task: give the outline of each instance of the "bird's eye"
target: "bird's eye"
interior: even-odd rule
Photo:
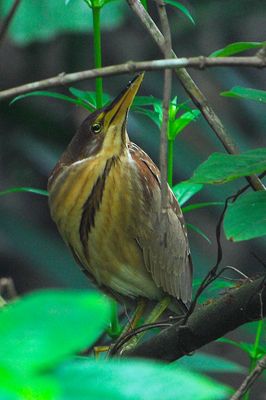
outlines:
[[[94,123],[93,125],[92,123],[91,130],[92,132],[96,134],[100,133],[102,128],[101,124],[99,123]]]

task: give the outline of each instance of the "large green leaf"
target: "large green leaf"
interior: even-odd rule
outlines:
[[[262,47],[266,45],[266,42],[236,42],[228,45],[221,49],[217,50],[212,53],[211,53],[209,57],[225,57],[240,53],[251,49],[257,49]]]
[[[177,361],[172,364],[185,369],[191,369],[200,372],[223,373],[227,372],[230,373],[244,373],[247,371],[244,367],[237,363],[218,356],[201,352],[197,352],[191,356],[182,357],[181,359]]]
[[[265,90],[261,90],[236,86],[229,91],[227,91],[220,93],[222,96],[229,97],[251,100],[262,103],[266,103],[266,92]]]
[[[182,398],[182,400],[188,400],[195,399],[199,400],[216,399],[227,399],[231,391],[228,387],[201,375],[196,374],[180,368],[170,368],[164,364],[160,363],[153,363],[145,361],[122,360],[96,361],[88,359],[66,364],[58,370],[57,376],[63,388],[63,394],[59,400],[99,400],[132,400],[141,399],[150,400],[159,399],[170,400]]]
[[[230,204],[224,218],[224,228],[227,239],[235,241],[242,241],[266,235],[266,191],[258,191],[249,193],[238,198],[234,203]]]
[[[19,300],[0,309],[0,367],[21,375],[26,375],[33,372],[37,372],[53,366],[71,354],[83,350],[93,343],[107,326],[110,316],[110,309],[108,301],[100,294],[81,291],[45,290],[30,294]]]
[[[88,32],[92,30],[92,13],[90,8],[86,5],[84,1],[78,0],[71,1],[66,7],[64,0],[23,0],[20,5],[9,30],[9,34],[13,40],[21,44],[26,44],[33,41],[40,40],[47,40],[61,33],[68,32]],[[110,29],[121,23],[126,9],[125,2],[117,1],[104,6],[101,15],[101,27]],[[13,3],[13,0],[2,0],[0,3],[0,15],[6,15]]]
[[[186,203],[189,199],[197,193],[203,188],[203,184],[196,184],[186,181],[179,183],[173,187],[173,191],[178,201],[180,206],[181,206]]]
[[[266,148],[260,148],[248,151],[239,155],[231,155],[220,153],[214,153],[203,163],[196,169],[192,177],[189,181],[194,183],[209,184],[220,184],[228,182],[241,177],[263,172],[266,168]]]

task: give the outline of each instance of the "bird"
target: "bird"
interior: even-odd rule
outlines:
[[[128,113],[145,74],[140,72],[111,103],[93,112],[84,120],[54,168],[48,180],[49,206],[51,215],[62,237],[71,250],[75,259],[82,269],[99,288],[121,302],[126,299],[158,302],[166,296],[170,297],[172,304],[181,304],[187,307],[191,303],[192,283],[192,263],[185,221],[179,204],[170,187],[167,186],[168,206],[166,212],[165,237],[164,244],[159,237],[162,193],[160,171],[148,155],[128,138],[127,127]]]

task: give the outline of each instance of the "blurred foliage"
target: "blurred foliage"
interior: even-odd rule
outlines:
[[[171,400],[177,397],[182,390],[182,398],[190,400],[196,396],[201,400],[205,400],[207,392],[210,399],[225,399],[233,390],[204,376],[175,366],[170,368],[161,363],[129,360],[96,360],[89,357],[73,357],[74,354],[91,346],[107,326],[110,316],[110,304],[102,295],[77,291],[63,291],[47,290],[33,293],[0,308],[0,396],[4,399],[14,399],[22,400],[37,399],[41,400],[94,399],[153,399],[157,397]]]
[[[34,41],[52,39],[55,35],[70,32],[88,32],[92,30],[92,23],[91,12],[85,3],[80,0],[75,0],[66,5],[64,0],[59,0],[55,1],[51,0],[23,0],[19,7],[19,11],[15,16],[9,31],[12,40],[22,45],[26,45]],[[124,3],[120,1],[116,1],[107,5],[102,14],[102,27],[110,29],[116,27],[122,23],[126,8]],[[0,5],[0,15],[5,16],[12,5],[13,0],[3,0]]]

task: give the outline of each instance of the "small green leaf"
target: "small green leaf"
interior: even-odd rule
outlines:
[[[136,96],[134,99],[132,106],[133,111],[134,109],[134,107],[146,106],[150,106],[159,105],[161,106],[161,100],[152,96]]]
[[[0,191],[0,196],[1,196],[13,193],[22,192],[28,192],[45,196],[48,196],[48,192],[45,190],[28,187],[13,187],[15,188],[10,188],[6,190],[2,191]]]
[[[202,202],[200,203],[192,204],[182,208],[183,213],[189,212],[196,209],[199,209],[212,206],[218,206],[216,205],[223,206],[224,206],[224,202]]]
[[[12,372],[23,376],[49,368],[54,366],[71,354],[84,350],[93,343],[107,326],[110,319],[110,306],[106,298],[96,293],[90,293],[83,291],[43,290],[27,295],[23,298],[7,305],[0,310],[0,336],[1,340],[0,353],[0,366]]]
[[[251,49],[255,49],[263,47],[266,45],[266,42],[236,42],[230,44],[223,48],[215,51],[208,56],[211,57],[225,57],[240,53]]]
[[[207,235],[199,228],[193,224],[187,223],[187,227],[193,230],[201,236],[210,244],[211,244],[211,242]]]
[[[28,97],[39,96],[55,98],[61,100],[69,102],[76,105],[81,106],[91,111],[91,109],[88,104],[84,102],[81,100],[77,100],[65,95],[59,93],[46,91],[36,91],[28,93],[15,97],[10,103],[10,105],[14,104],[16,101],[24,99]]]
[[[259,148],[257,149],[248,151],[238,155],[232,155],[220,153],[214,153],[203,163],[197,168],[189,182],[193,183],[212,184],[221,184],[232,181],[238,178],[262,172],[266,169],[266,148]]]
[[[262,103],[266,103],[266,91],[264,90],[259,90],[250,88],[246,88],[238,86],[234,86],[230,91],[226,91],[219,94],[222,96],[243,99],[251,100]]]
[[[178,201],[180,206],[181,206],[186,203],[186,202],[203,188],[203,184],[197,184],[191,183],[187,181],[184,181],[174,186],[172,189]]]
[[[195,25],[195,21],[190,12],[184,5],[179,2],[175,0],[165,0],[164,2],[180,10],[192,23],[193,24]]]
[[[169,124],[168,139],[170,140],[174,140],[179,133],[183,131],[185,127],[189,125],[191,122],[196,120],[200,115],[201,114],[199,110],[190,110],[182,115],[174,121],[173,122]]]
[[[200,372],[223,373],[227,372],[230,373],[245,373],[246,369],[239,364],[230,360],[214,355],[201,352],[197,352],[191,356],[186,356],[175,362],[170,365],[175,367],[175,365],[184,369],[191,369]]]
[[[243,195],[234,202],[230,204],[225,215],[224,222],[224,228],[227,239],[234,241],[240,241],[247,240],[266,235],[266,191],[259,191],[257,192],[253,192]]]
[[[177,367],[175,368],[167,366],[164,363],[121,359],[122,360],[97,361],[90,359],[87,359],[65,364],[57,370],[57,375],[58,379],[61,384],[63,393],[59,400],[68,400],[72,399],[79,400],[96,400],[100,399],[105,400],[110,400],[162,399],[167,400],[179,399],[182,392],[182,400],[188,400],[195,399],[199,400],[214,399],[218,400],[228,398],[231,392],[231,389],[207,377]]]
[[[75,87],[70,87],[69,89],[70,93],[79,99],[83,100],[85,102],[91,107],[91,111],[95,111],[96,109],[96,93],[94,92],[88,91],[84,91],[79,89],[73,88]],[[105,105],[110,101],[110,97],[107,93],[103,93],[103,105]]]
[[[252,356],[253,352],[253,344],[242,342],[237,342],[233,340],[226,338],[220,338],[216,341],[219,342],[220,342],[232,345],[233,346],[240,349],[246,353],[250,356]]]

